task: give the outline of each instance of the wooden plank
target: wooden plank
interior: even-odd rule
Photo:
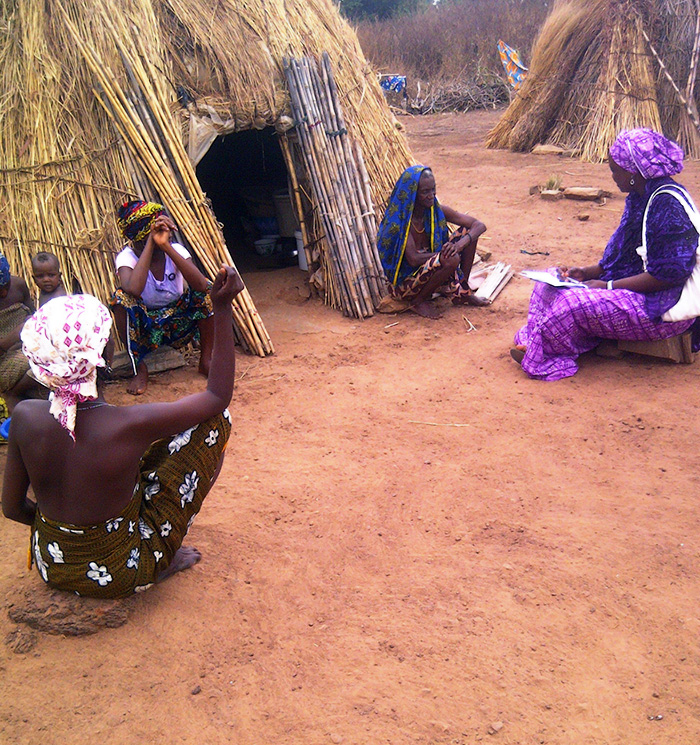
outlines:
[[[688,333],[667,339],[654,341],[638,341],[618,340],[618,349],[638,354],[671,360],[677,363],[692,363],[694,359],[691,346],[691,335]]]

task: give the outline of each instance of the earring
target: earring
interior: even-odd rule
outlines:
[[[635,184],[635,180],[634,178],[630,178],[629,184],[632,186]]]

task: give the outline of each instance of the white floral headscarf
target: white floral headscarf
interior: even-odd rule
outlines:
[[[24,353],[37,380],[52,390],[50,412],[75,440],[75,425],[77,402],[95,399],[97,395],[97,367],[105,366],[102,354],[110,334],[112,319],[108,310],[96,297],[89,295],[74,295],[53,298],[27,320],[21,332]]]

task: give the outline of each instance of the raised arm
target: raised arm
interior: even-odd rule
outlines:
[[[208,281],[191,260],[183,257],[173,247],[171,243],[171,233],[176,227],[172,221],[167,216],[163,215],[158,218],[155,222],[151,234],[155,243],[163,252],[169,256],[177,268],[182,274],[188,285],[194,290],[202,292],[206,291],[209,285]]]
[[[231,301],[245,287],[236,270],[230,267],[223,267],[215,278],[210,294],[214,312],[214,341],[206,391],[188,396],[172,403],[145,404],[129,407],[125,411],[133,441],[139,447],[146,447],[155,440],[172,435],[194,426],[222,412],[228,405],[232,396],[235,372],[235,344],[232,324]]]
[[[139,256],[136,264],[133,268],[124,266],[118,268],[118,274],[122,290],[136,297],[140,297],[145,287],[152,261],[154,248],[154,243],[151,233],[146,240],[144,248]]]

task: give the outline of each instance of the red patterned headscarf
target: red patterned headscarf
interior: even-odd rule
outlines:
[[[125,203],[118,209],[117,218],[117,224],[124,238],[133,242],[145,239],[150,232],[152,224],[157,217],[164,213],[165,207],[159,203],[140,201],[130,201]]]

